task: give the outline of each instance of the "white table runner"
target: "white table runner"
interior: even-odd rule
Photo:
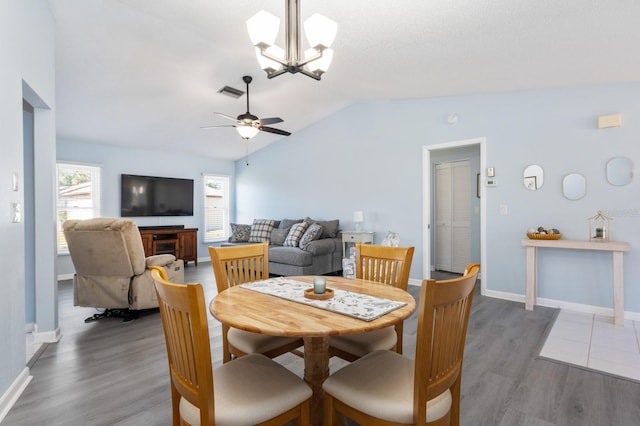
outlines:
[[[278,297],[312,306],[366,321],[371,321],[408,304],[407,303],[333,288],[334,296],[329,300],[318,300],[306,298],[304,294],[305,289],[314,288],[312,284],[281,277],[251,283],[241,284],[242,288]]]

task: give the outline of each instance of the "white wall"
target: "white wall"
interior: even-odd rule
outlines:
[[[422,279],[422,146],[482,137],[487,139],[487,166],[495,167],[498,187],[486,189],[487,263],[482,274],[488,289],[496,294],[523,300],[525,281],[525,251],[520,242],[529,227],[557,227],[570,239],[587,239],[588,217],[602,209],[614,216],[613,239],[630,241],[633,250],[626,255],[624,263],[626,310],[640,315],[640,254],[640,179],[625,187],[613,187],[605,181],[605,164],[613,156],[627,156],[640,166],[640,82],[591,87],[355,104],[252,155],[249,167],[237,161],[237,221],[248,222],[254,217],[295,217],[340,218],[343,229],[351,228],[352,211],[365,211],[365,228],[375,231],[377,243],[389,228],[401,234],[402,244],[417,246],[410,278]],[[591,306],[612,308],[611,256],[605,253],[544,250],[539,255],[539,297]],[[583,173],[587,179],[587,197],[578,201],[568,201],[561,194],[561,180],[569,172]],[[525,190],[522,181],[523,169],[530,164],[541,164],[545,173],[545,187],[535,192]],[[612,113],[622,113],[623,127],[597,130],[597,116]],[[456,125],[447,124],[447,115],[457,113],[459,118]],[[508,207],[509,215],[499,215],[500,204]]]
[[[36,256],[39,260],[35,267],[36,291],[36,327],[41,336],[55,336],[57,332],[57,313],[55,309],[55,276],[54,255],[50,245],[54,239],[52,192],[47,186],[54,179],[52,159],[55,159],[54,88],[54,28],[52,15],[45,0],[5,0],[0,3],[0,123],[0,139],[2,146],[0,161],[0,233],[3,237],[0,244],[0,268],[3,272],[3,281],[0,287],[0,339],[3,343],[0,358],[0,420],[11,402],[28,381],[28,371],[25,367],[25,263],[24,254],[25,238],[24,223],[11,223],[10,203],[24,204],[23,141],[23,122],[22,103],[23,97],[36,108],[35,117],[34,162],[38,171],[34,181],[35,195],[40,201],[36,207],[35,230],[39,245],[36,249]],[[13,191],[11,185],[13,172],[20,176],[19,191]]]
[[[232,162],[183,154],[177,149],[173,151],[142,150],[108,145],[59,139],[57,143],[57,157],[58,161],[98,164],[102,166],[101,186],[102,190],[102,217],[120,217],[120,174],[131,174],[194,179],[194,216],[131,218],[140,226],[175,225],[183,225],[188,228],[198,228],[198,258],[209,259],[208,244],[203,243],[204,228],[203,173],[226,175],[233,178],[235,164]],[[58,273],[64,278],[75,271],[68,255],[59,255],[58,260]]]

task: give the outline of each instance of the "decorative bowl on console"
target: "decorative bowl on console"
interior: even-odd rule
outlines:
[[[527,229],[527,236],[529,239],[542,240],[558,240],[562,238],[562,234],[557,228],[552,228],[546,229],[542,227],[538,227],[537,229],[531,228]]]

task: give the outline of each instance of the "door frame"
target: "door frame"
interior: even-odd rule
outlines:
[[[484,170],[486,170],[486,137],[475,138],[423,146],[423,165],[422,169],[423,173],[423,277],[427,278],[431,278],[431,254],[432,228],[431,220],[432,180],[433,173],[431,161],[431,151],[475,145],[479,145],[480,151],[480,226],[480,250],[481,274],[482,278],[481,283],[481,294],[485,294],[487,286],[487,281],[486,240],[486,192],[484,182]]]

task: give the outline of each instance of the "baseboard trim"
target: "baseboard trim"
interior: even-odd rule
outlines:
[[[25,367],[3,395],[0,398],[0,422],[1,424],[5,417],[33,378],[30,374],[29,368]]]
[[[422,280],[418,279],[412,279],[410,278],[408,282],[409,285],[416,286],[421,286],[422,282]]]
[[[43,332],[39,332],[34,330],[32,334],[34,339],[33,344],[52,343],[58,343],[62,336],[59,327],[54,330]]]
[[[613,308],[609,308],[592,305],[582,304],[552,299],[538,297],[536,305],[553,308],[564,309],[572,311],[604,316],[608,316],[613,317]],[[492,290],[486,290],[483,294],[484,296],[523,303],[525,303],[525,296],[523,295]],[[638,312],[624,311],[624,319],[638,321],[640,320],[640,313]]]

